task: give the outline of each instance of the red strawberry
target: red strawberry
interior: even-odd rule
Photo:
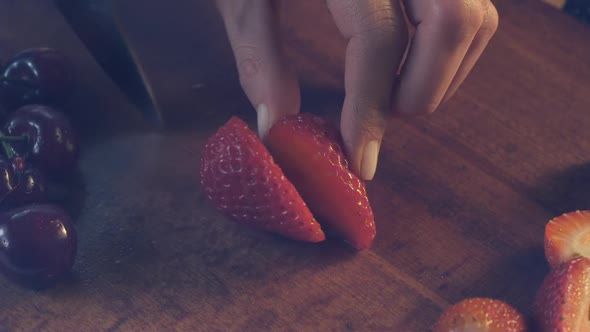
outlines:
[[[537,293],[533,307],[533,313],[535,322],[540,332],[549,331],[570,331],[575,332],[590,331],[590,321],[589,317],[590,299],[590,259],[583,257],[576,257],[555,267],[544,280]]]
[[[300,114],[284,117],[269,130],[266,142],[272,155],[283,170],[288,179],[297,187],[301,195],[324,228],[328,228],[358,249],[365,249],[370,247],[376,234],[373,213],[367,197],[364,183],[353,173],[349,169],[347,160],[342,150],[341,138],[338,130],[319,117],[311,114]]]
[[[233,117],[209,139],[204,148],[200,167],[201,185],[208,198],[222,212],[237,222],[298,240],[312,242],[319,242],[325,240],[325,235],[295,188],[285,177],[281,170],[257,136],[243,121],[236,117]]]
[[[499,300],[487,298],[472,298],[466,299],[447,308],[439,318],[433,332],[523,332],[527,331],[526,322],[522,314],[511,306]]]
[[[567,213],[555,218],[548,222],[545,228],[545,252],[547,260],[552,268],[574,257],[579,256],[590,257],[590,211],[575,211]]]

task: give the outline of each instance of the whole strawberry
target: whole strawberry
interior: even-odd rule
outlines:
[[[533,307],[533,313],[538,332],[570,331],[575,332],[590,331],[590,321],[589,317],[590,299],[590,259],[583,257],[576,257],[554,267],[550,273],[544,280],[536,295]]]
[[[269,130],[266,140],[269,150],[288,178],[298,189],[301,195],[324,229],[329,229],[356,248],[365,249],[371,247],[376,233],[373,212],[367,196],[365,185],[349,168],[347,159],[343,151],[340,132],[321,117],[306,113],[284,117]]]
[[[233,117],[207,141],[202,154],[200,169],[201,185],[208,199],[223,213],[237,222],[259,229],[279,234],[299,241],[318,242],[325,240],[325,235],[292,183],[288,181],[282,171],[254,132],[248,128],[247,124],[237,117]]]
[[[453,305],[446,309],[439,318],[434,328],[434,332],[523,332],[527,331],[526,323],[523,315],[511,306],[506,303],[496,299],[484,298],[469,298]]]

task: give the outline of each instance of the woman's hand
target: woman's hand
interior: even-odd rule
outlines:
[[[398,114],[421,114],[433,112],[457,90],[479,58],[498,26],[498,14],[491,0],[326,0],[328,8],[338,28],[347,42],[345,69],[345,98],[341,119],[341,131],[354,171],[367,180],[373,179],[376,167],[381,143],[388,118]],[[282,116],[299,112],[300,93],[296,74],[283,55],[279,31],[278,0],[217,0],[218,7],[223,18],[236,61],[242,87],[258,114],[258,129],[263,138],[270,126]],[[409,39],[409,29],[413,32]]]

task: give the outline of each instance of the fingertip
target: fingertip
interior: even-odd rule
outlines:
[[[289,90],[293,93],[291,97],[282,97],[287,95],[285,94],[278,93],[278,96],[273,96],[268,98],[268,102],[263,102],[256,107],[258,134],[261,139],[264,140],[269,131],[275,123],[282,119],[285,116],[298,114],[300,111],[300,99],[297,88]]]
[[[385,128],[375,125],[370,126],[367,121],[363,121],[359,119],[350,119],[348,120],[344,117],[341,125],[342,129],[342,135],[347,154],[349,161],[350,169],[362,179],[368,181],[373,179],[376,173],[383,135]],[[344,112],[344,116],[348,112]]]
[[[260,138],[263,139],[265,138],[270,128],[269,116],[268,107],[264,104],[260,104],[257,108],[257,121],[258,133]]]
[[[370,140],[362,142],[353,146],[347,145],[351,171],[358,175],[362,180],[369,181],[374,179],[376,173],[379,157],[381,145],[381,139],[370,139]]]
[[[300,100],[299,89],[296,84],[296,80],[293,79],[274,90],[270,89],[263,101],[256,107],[258,132],[260,138],[264,140],[269,131],[275,123],[285,116],[298,114],[300,111]]]
[[[360,164],[360,174],[363,179],[368,181],[373,179],[376,171],[380,149],[381,141],[376,139],[373,139],[366,143],[363,149],[362,158]]]

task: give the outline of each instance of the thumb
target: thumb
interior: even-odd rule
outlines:
[[[300,93],[295,71],[290,67],[285,58],[279,38],[278,14],[275,6],[276,2],[268,0],[249,1],[241,0],[219,0],[218,4],[235,58],[241,86],[249,100],[257,111],[259,136],[264,138],[270,127],[284,115],[298,113],[300,106]]]

